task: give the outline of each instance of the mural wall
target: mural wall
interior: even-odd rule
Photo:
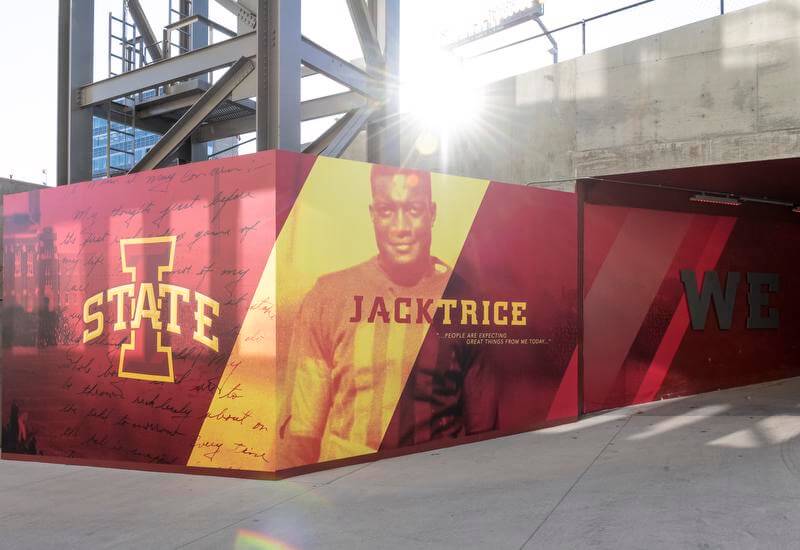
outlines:
[[[726,216],[587,203],[584,208],[584,405],[587,412],[800,375],[800,316],[796,305],[800,302],[800,273],[796,268],[800,234],[796,221],[775,216],[741,216],[734,209]]]
[[[39,459],[174,470],[273,473],[333,461],[394,454],[531,429],[577,418],[577,212],[575,195],[490,182],[281,152],[267,152],[6,197],[4,212],[3,393],[3,456],[36,455]]]

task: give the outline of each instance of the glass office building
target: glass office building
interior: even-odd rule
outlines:
[[[109,133],[108,122],[105,118],[93,117],[92,165],[92,179],[104,178],[109,174],[108,165],[109,159],[111,168],[110,175],[115,175],[128,170],[149,151],[158,140],[160,136],[137,128],[132,136],[130,127],[114,122]],[[111,149],[108,151],[108,144],[109,136],[111,141]]]

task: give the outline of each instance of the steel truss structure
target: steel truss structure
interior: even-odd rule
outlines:
[[[346,61],[301,34],[301,0],[169,0],[170,20],[160,40],[139,0],[124,0],[121,38],[109,31],[109,56],[113,36],[121,45],[122,71],[103,80],[93,81],[94,51],[94,0],[59,0],[58,147],[58,185],[92,179],[92,116],[107,118],[109,131],[107,146],[112,150],[111,128],[127,128],[135,141],[135,128],[161,134],[160,140],[141,158],[132,163],[131,172],[158,167],[172,161],[189,162],[206,159],[205,142],[255,132],[258,151],[276,148],[301,151],[300,122],[340,114],[341,118],[304,151],[339,157],[362,129],[367,131],[368,161],[395,164],[400,160],[391,127],[398,113],[399,32],[399,0],[346,0],[364,60]],[[319,73],[347,87],[350,91],[301,102],[301,78]],[[208,1],[216,2],[237,17],[237,29],[229,29],[208,19]],[[207,35],[216,31],[228,39],[211,44]],[[212,83],[212,72],[229,68],[223,77]]]

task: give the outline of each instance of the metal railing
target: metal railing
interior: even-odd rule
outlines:
[[[197,23],[203,24],[208,28],[209,36],[209,42],[213,42],[213,32],[216,31],[222,34],[228,38],[232,38],[238,34],[234,31],[229,29],[201,15],[191,15],[180,19],[164,27],[162,46],[165,57],[171,57],[171,48],[174,46],[181,53],[186,53],[190,49],[178,43],[172,42],[171,35],[173,31],[180,31]]]
[[[656,0],[642,0],[631,4],[551,29],[545,29],[540,33],[467,56],[467,58],[475,58],[485,56],[515,46],[543,38],[548,40],[553,49],[549,50],[553,55],[554,62],[558,61],[558,46],[555,35],[567,31],[580,29],[581,44],[580,55],[585,55],[589,53],[587,45],[587,30],[591,24],[634,9],[656,2]],[[725,0],[719,0],[719,16],[726,13]],[[674,0],[663,0],[672,2]]]

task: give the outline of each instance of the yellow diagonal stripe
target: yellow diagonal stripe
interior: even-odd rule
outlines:
[[[368,210],[371,199],[370,164],[320,157],[315,163],[275,244],[221,380],[222,385],[215,394],[189,461],[189,465],[271,471],[276,469],[281,416],[291,392],[294,375],[286,367],[294,319],[302,299],[320,276],[364,262],[376,254],[375,236]],[[453,267],[457,261],[490,181],[434,174],[431,181],[433,199],[437,204],[437,218],[433,229],[431,254]],[[380,421],[382,439],[429,327],[421,326],[400,330],[390,325],[384,358],[393,369],[381,392]],[[368,431],[367,419],[353,418],[353,431],[363,435]],[[266,315],[258,303],[274,304],[276,308]],[[241,395],[232,401],[227,393],[238,385]],[[447,281],[442,281],[438,296],[443,293]],[[281,468],[301,465],[282,463]],[[368,448],[376,450],[379,443]]]
[[[277,415],[276,386],[276,312],[274,307],[276,291],[275,255],[271,252],[268,260],[215,393],[188,462],[189,466],[215,467],[262,471],[275,471],[275,444]]]

